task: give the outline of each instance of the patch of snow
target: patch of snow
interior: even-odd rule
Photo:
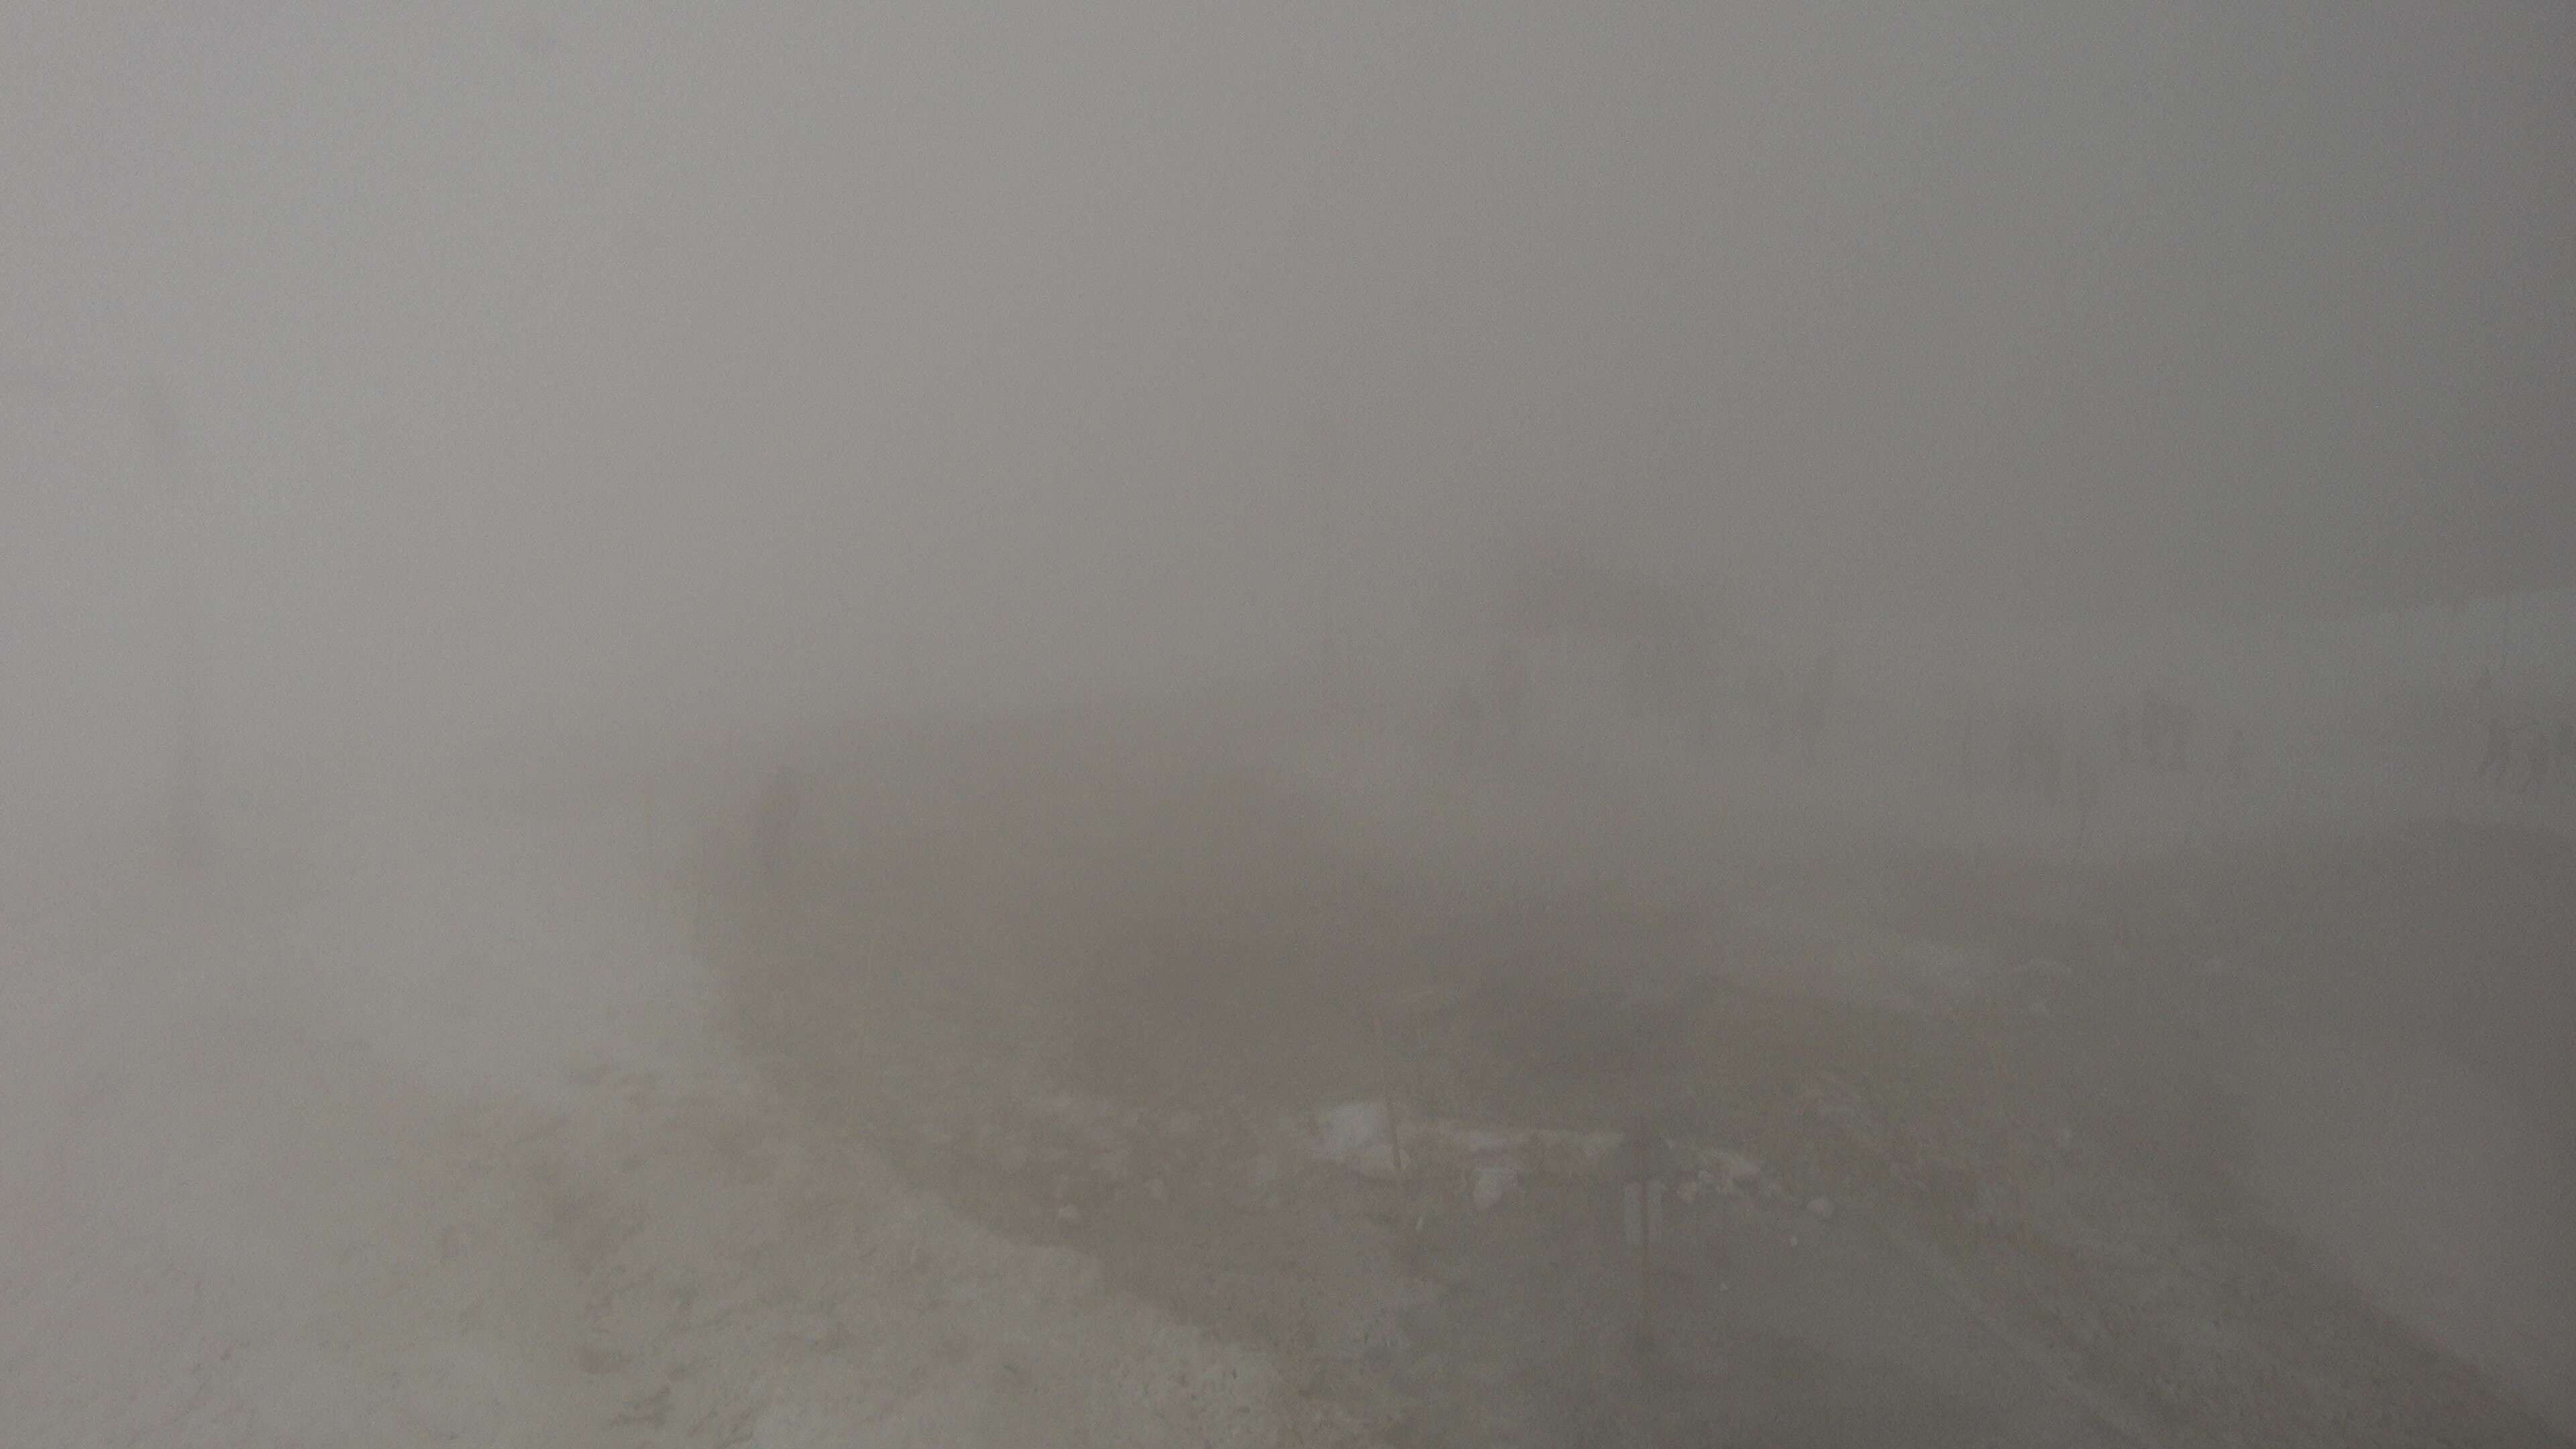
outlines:
[[[1703,1154],[1707,1170],[1713,1172],[1720,1190],[1730,1192],[1737,1190],[1747,1183],[1758,1181],[1762,1175],[1761,1163],[1752,1156],[1732,1149],[1713,1148]]]
[[[1392,1176],[1396,1166],[1385,1104],[1377,1102],[1348,1102],[1320,1113],[1315,1148],[1321,1159],[1369,1176]]]
[[[1523,1171],[1516,1162],[1481,1163],[1472,1174],[1471,1196],[1477,1210],[1488,1210],[1496,1206],[1518,1186]]]

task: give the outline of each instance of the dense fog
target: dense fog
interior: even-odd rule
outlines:
[[[968,7],[165,3],[0,14],[0,967],[18,999],[0,1058],[0,1440],[38,1444],[2562,1443],[2576,1433],[2576,475],[2576,11],[2534,0],[2443,7],[1380,3]]]

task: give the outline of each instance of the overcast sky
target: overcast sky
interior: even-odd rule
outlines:
[[[2561,0],[1589,5],[1492,0],[1078,5],[201,3],[0,6],[0,366],[171,379],[193,441],[194,516],[233,667],[382,701],[561,680],[833,672],[863,653],[912,668],[1074,669],[1120,653],[1284,648],[1325,571],[1363,613],[1529,528],[1570,522],[1651,564],[1725,577],[1754,610],[2122,611],[2443,595],[2576,577],[2576,20]],[[0,415],[14,530],[80,528],[131,564],[162,524],[104,406],[12,386]],[[13,550],[15,620],[57,588]]]

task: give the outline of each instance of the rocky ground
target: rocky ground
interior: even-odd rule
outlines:
[[[1280,778],[1163,742],[1136,753],[1058,738],[1036,754],[997,750],[940,769],[879,759],[807,832],[792,865],[712,884],[736,1022],[793,1097],[876,1145],[913,1182],[996,1230],[1081,1250],[1126,1292],[1273,1357],[1299,1386],[1389,1443],[2548,1443],[2566,1322],[2493,1261],[2473,1266],[2520,1324],[2508,1347],[2447,1334],[2314,1231],[2315,1193],[2386,1171],[2374,1161],[2287,1188],[2271,1170],[2286,1040],[2357,1037],[2354,1013],[2389,1010],[2407,968],[2364,987],[2349,956],[2386,924],[2303,895],[2284,874],[2382,895],[2446,853],[2467,853],[2524,882],[2486,952],[2535,941],[2569,866],[2544,843],[2435,833],[2080,867],[2030,852],[1855,848],[1782,855],[1657,827],[1658,867],[1615,856],[1590,872],[1480,843],[1421,869]],[[2522,1274],[2568,1284],[2553,1169],[2564,1135],[2505,1143],[2545,1164],[2510,1187]],[[1643,1174],[1666,1182],[1666,1237],[1643,1271],[1621,1230],[1623,1180]],[[2504,1014],[2513,1040],[2563,1004],[2506,961],[2526,1011]],[[2381,907],[2392,919],[2440,919],[2421,885]]]
[[[1520,767],[1429,771],[1407,754],[1293,750],[1231,723],[1002,722],[808,751],[789,829],[745,816],[756,778],[388,793],[248,834],[191,881],[105,856],[14,866],[0,932],[16,1003],[1,1026],[0,1421],[24,1445],[2047,1444],[2566,1443],[2576,1205],[2563,1112],[2571,861],[2559,846],[2491,828],[2394,830],[2117,859],[2066,857],[2016,837],[1975,847],[1708,825],[1697,798],[1652,804]],[[1622,1189],[1640,1175],[1665,1185],[1650,1263],[1626,1239]]]

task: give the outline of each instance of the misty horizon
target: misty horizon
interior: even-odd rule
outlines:
[[[835,630],[819,670],[881,670],[928,638],[1008,674],[1065,654],[1249,649],[1312,623],[1318,588],[1394,611],[1526,535],[1577,526],[1664,572],[1715,575],[1748,611],[2050,617],[2441,602],[2564,582],[2576,542],[2567,397],[2576,393],[2576,122],[2551,82],[2576,55],[2576,21],[2551,6],[2492,4],[2438,25],[2303,13],[1639,9],[1602,24],[1530,9],[1391,6],[868,23],[819,10],[451,9],[397,23],[276,6],[167,8],[115,22],[30,10],[11,35],[12,269],[0,306],[12,368],[167,382],[185,424],[190,525],[206,555],[207,610],[243,669],[385,681],[451,659],[495,690],[593,659],[613,676],[721,666],[756,639]],[[7,440],[21,479],[86,494],[75,526],[157,530],[151,464],[84,479],[41,436],[69,431],[75,457],[131,448],[111,401],[11,388]]]

